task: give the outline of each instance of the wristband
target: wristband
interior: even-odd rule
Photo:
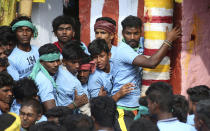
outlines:
[[[74,108],[77,108],[77,106],[75,102],[72,102],[72,103],[74,106]]]

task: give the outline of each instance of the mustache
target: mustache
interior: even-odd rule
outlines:
[[[133,42],[139,43],[137,42],[140,42],[133,39],[129,40],[131,41],[128,41],[128,43]]]
[[[0,66],[8,66],[9,65],[7,56],[6,58],[0,58]]]

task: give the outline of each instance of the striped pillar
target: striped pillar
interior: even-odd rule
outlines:
[[[158,50],[161,46],[163,42],[166,38],[166,27],[167,25],[170,31],[172,28],[173,5],[173,0],[144,0],[145,5],[144,6],[144,17],[145,19],[144,30],[145,41],[144,46],[145,46],[144,53],[145,57],[149,57],[158,51]],[[169,82],[170,78],[170,60],[169,56],[165,56],[158,66],[154,69],[143,68],[142,89],[141,96],[144,96],[146,91],[151,83],[157,82],[160,81]]]

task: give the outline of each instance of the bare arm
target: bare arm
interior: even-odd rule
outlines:
[[[121,98],[127,94],[131,92],[132,89],[133,91],[133,88],[130,88],[136,86],[131,83],[126,83],[128,84],[123,85],[120,89],[116,94],[112,96],[112,99],[116,102]]]
[[[75,91],[75,95],[74,104],[72,103],[67,106],[68,107],[71,109],[76,109],[74,108],[80,107],[88,103],[88,99],[86,94],[82,94],[81,96],[78,95],[76,89]]]
[[[168,51],[170,48],[167,44],[163,44],[158,51],[149,58],[146,57],[142,55],[137,56],[134,60],[132,64],[138,66],[148,68],[155,68],[161,61],[166,55]],[[166,30],[166,40],[170,41],[171,42],[172,42],[181,36],[181,29],[177,27],[173,28],[169,33],[168,31],[168,27]]]
[[[45,111],[47,111],[52,108],[56,106],[55,101],[53,98],[52,100],[50,100],[43,102],[44,107]]]

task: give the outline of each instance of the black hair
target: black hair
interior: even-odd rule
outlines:
[[[80,62],[81,66],[83,64],[87,64],[92,60],[90,56],[85,56],[87,57],[83,57]]]
[[[108,45],[104,39],[95,39],[97,40],[93,40],[90,44],[89,43],[88,50],[91,55],[91,57],[93,57],[102,53],[103,51],[107,53],[107,55],[110,51],[109,47],[108,46]]]
[[[27,21],[31,22],[32,24],[32,21],[30,17],[26,16],[20,16],[16,18],[10,23],[11,28],[15,23],[16,23],[20,21],[26,20]],[[14,33],[16,31],[15,29]]]
[[[16,119],[13,115],[6,113],[4,113],[0,115],[0,130],[2,131],[6,129],[11,126]]]
[[[19,80],[16,82],[15,83],[13,89],[13,93],[15,98],[20,100],[23,101],[25,99],[32,99],[32,98],[37,96],[38,91],[38,87],[34,81],[34,80],[24,77],[26,78],[23,78]]]
[[[75,25],[76,27],[76,23],[73,17],[68,16],[64,15],[62,15],[57,17],[53,20],[52,24],[53,28],[53,32],[56,32],[58,28],[61,24],[70,24],[75,32],[75,27],[76,29]]]
[[[13,44],[14,46],[16,39],[15,35],[10,26],[0,26],[0,37],[1,35],[0,40],[0,45],[4,45],[2,46],[6,45]]]
[[[106,127],[110,127],[112,128],[115,123],[115,119],[117,111],[116,110],[116,104],[114,100],[110,97],[106,96],[99,96],[97,97],[96,97],[92,99],[91,98],[90,104],[91,114],[94,118],[96,123],[97,123],[101,126]]]
[[[199,101],[196,105],[196,112],[198,119],[204,120],[203,121],[204,123],[209,130],[210,128],[210,99],[207,99]]]
[[[75,114],[73,115],[69,115],[65,117],[61,123],[62,126],[67,127],[65,128],[69,131],[78,131],[86,129],[85,131],[93,131],[94,129],[94,125],[93,120],[89,116],[81,114]]]
[[[6,72],[0,72],[0,88],[3,88],[5,86],[13,86],[14,82],[13,78]]]
[[[146,106],[147,108],[148,104],[147,101],[147,97],[145,96],[140,98],[139,99],[139,104],[143,106]]]
[[[131,126],[130,127],[130,131],[159,131],[159,130],[156,124],[155,124],[151,121],[147,119],[143,118],[141,118],[133,122]]]
[[[200,102],[198,101],[210,98],[210,90],[208,86],[204,85],[198,85],[200,86],[196,86],[192,88],[189,88],[187,91],[187,93],[189,97],[192,102]]]
[[[43,114],[43,108],[41,104],[38,100],[34,99],[26,99],[22,102],[21,107],[20,109],[25,106],[29,106],[32,107],[37,114]]]
[[[96,19],[96,22],[103,20],[103,21],[107,21],[107,22],[111,23],[116,26],[116,21],[109,17],[100,17]]]
[[[78,60],[87,56],[87,54],[85,54],[83,49],[81,47],[82,44],[80,44],[82,43],[76,40],[73,40],[65,44],[63,49],[62,50],[63,59],[68,60]]]
[[[170,112],[172,112],[172,106],[171,104],[173,100],[173,95],[172,86],[170,84],[163,82],[155,82],[157,83],[152,83],[146,92],[147,98],[151,100],[154,104],[154,102],[158,104],[161,111]]]
[[[188,102],[184,96],[180,95],[174,95],[173,101],[172,104],[172,114],[173,116],[178,118],[179,120],[180,121],[186,123],[187,119],[188,112],[189,108],[189,106]]]
[[[59,53],[60,52],[56,45],[52,44],[53,43],[49,43],[47,44],[46,44],[40,47],[38,51],[39,51],[39,56],[46,54],[55,53]]]
[[[45,115],[47,118],[52,117],[56,117],[61,118],[66,116],[69,115],[73,114],[73,110],[69,108],[66,106],[58,106],[54,107],[48,110]]]
[[[136,16],[134,16],[130,15],[126,17],[121,23],[123,30],[127,27],[136,27],[141,29],[142,25],[142,20]]]
[[[61,126],[56,124],[55,122],[54,122],[45,121],[41,122],[31,126],[29,129],[29,131],[68,131],[63,127]]]

